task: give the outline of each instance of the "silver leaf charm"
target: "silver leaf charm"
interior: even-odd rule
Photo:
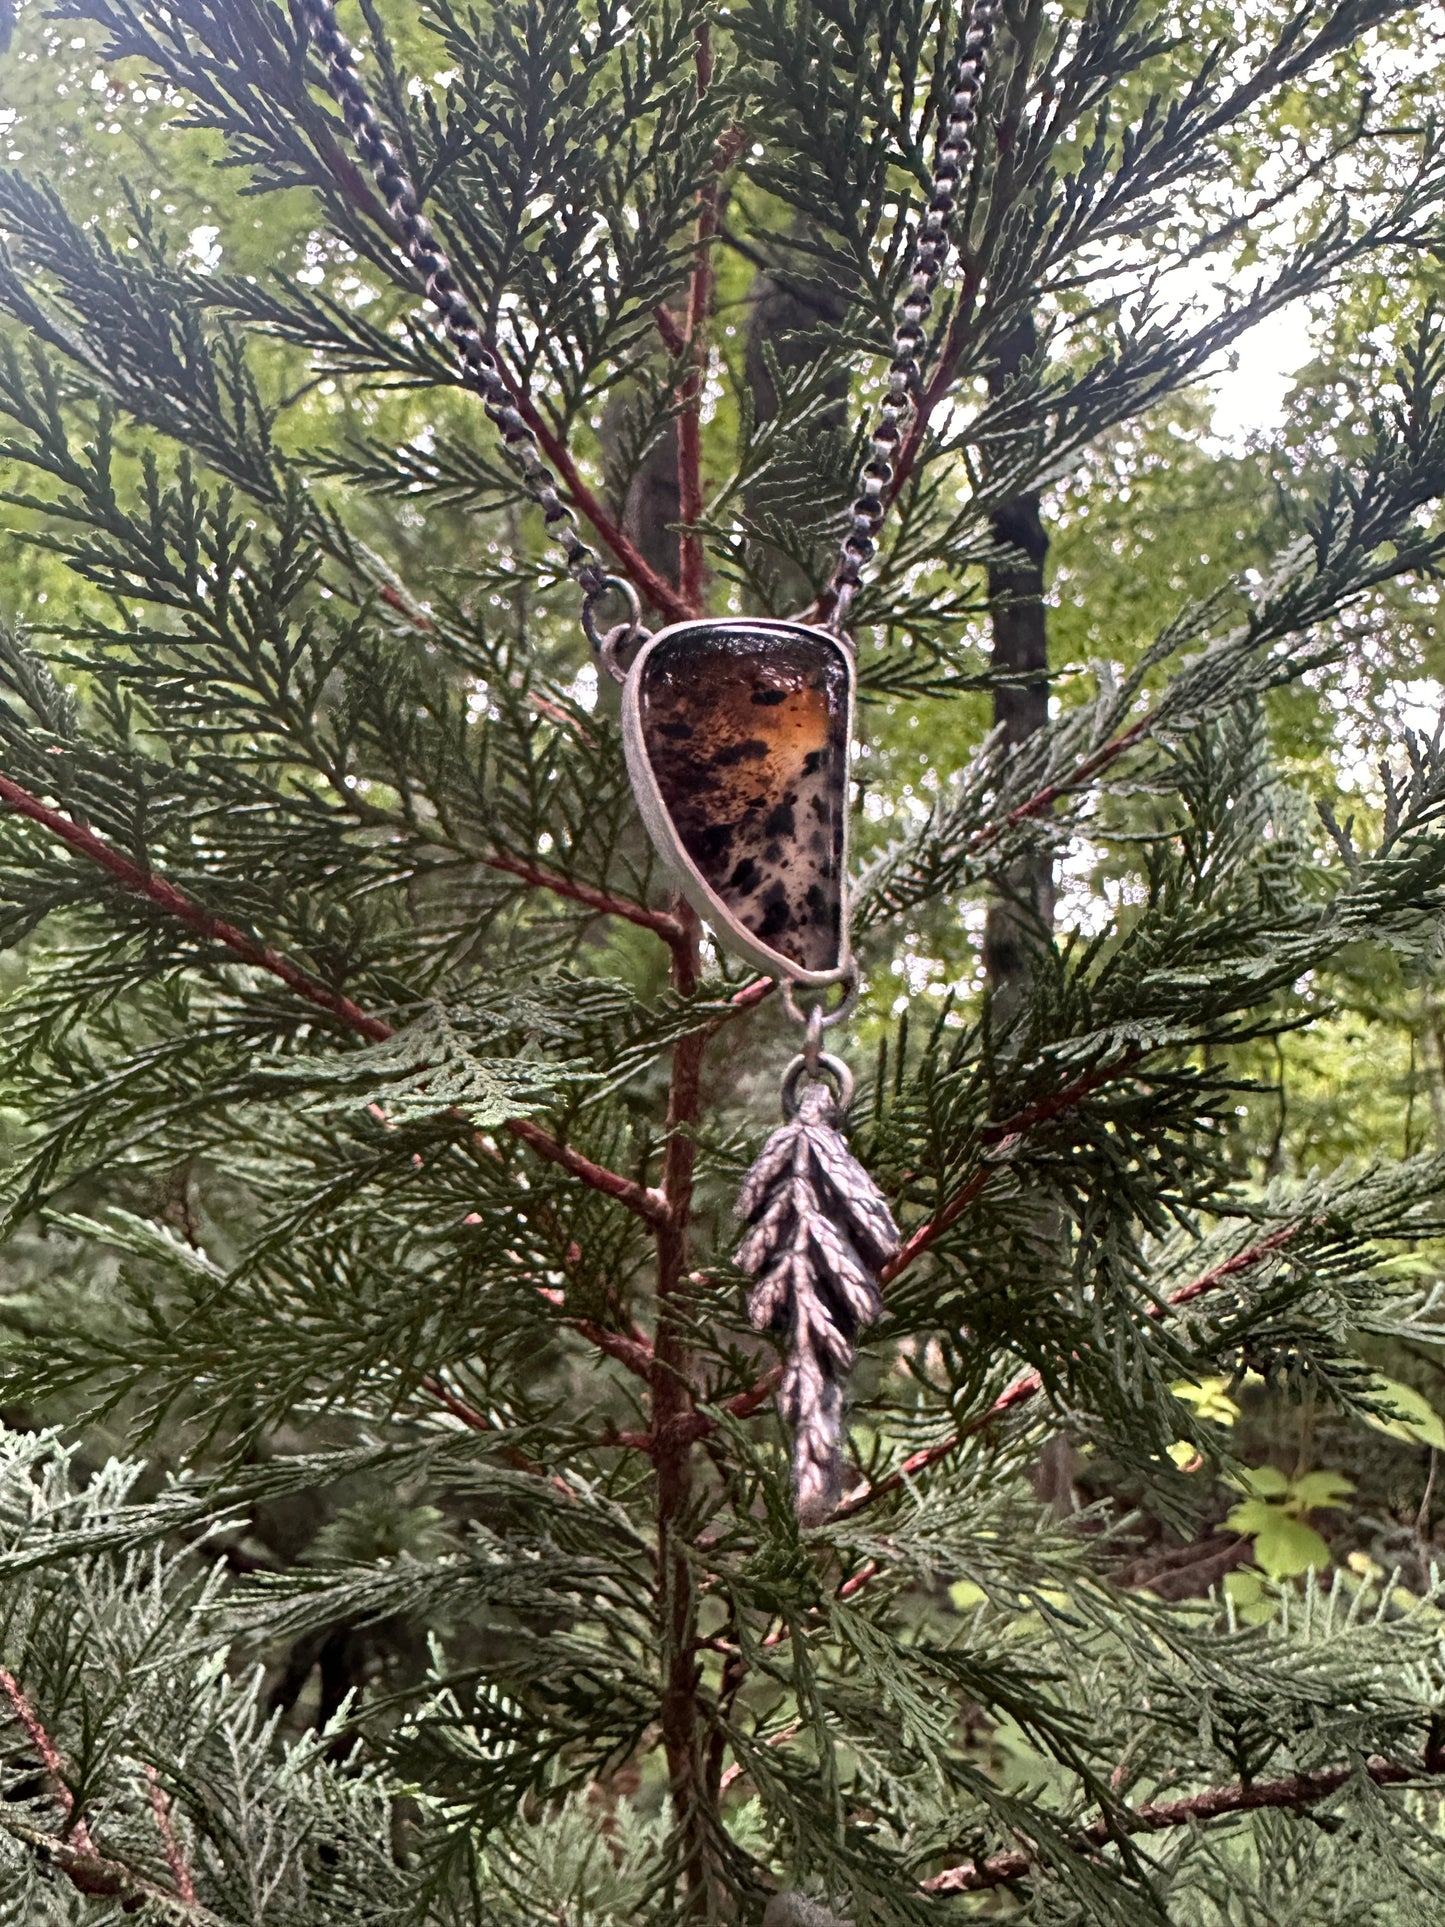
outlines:
[[[882,1311],[877,1274],[899,1249],[899,1234],[881,1192],[850,1151],[839,1129],[839,1109],[829,1086],[818,1080],[804,1085],[794,1117],[773,1133],[744,1182],[736,1210],[749,1228],[734,1261],[756,1280],[748,1301],[753,1327],[786,1334],[787,1364],[780,1392],[780,1411],[794,1432],[793,1469],[798,1518],[806,1525],[825,1520],[838,1500],[844,1390],[854,1359],[855,1337]]]

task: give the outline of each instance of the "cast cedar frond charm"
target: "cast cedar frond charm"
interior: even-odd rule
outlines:
[[[882,1309],[877,1274],[899,1248],[898,1232],[881,1192],[851,1153],[839,1129],[840,1105],[827,1083],[807,1082],[791,1119],[772,1134],[746,1179],[736,1209],[750,1228],[736,1254],[737,1265],[756,1280],[748,1301],[754,1328],[786,1334],[787,1366],[779,1397],[780,1411],[793,1430],[793,1469],[797,1512],[804,1525],[825,1520],[838,1500],[844,1394],[859,1330],[872,1323]]]

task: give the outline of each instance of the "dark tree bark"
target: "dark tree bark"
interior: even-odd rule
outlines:
[[[650,565],[669,582],[676,583],[679,571],[679,537],[676,525],[680,518],[677,466],[677,429],[673,422],[649,451],[631,483],[623,511],[623,527]]]
[[[1049,540],[1037,491],[1027,491],[1002,503],[990,519],[994,538],[1014,551],[1010,559],[990,567],[988,578],[993,670],[1008,679],[993,689],[994,720],[1010,746],[1020,746],[1047,723],[1050,692],[1045,567]],[[1005,1030],[1025,998],[1034,955],[1052,939],[1055,903],[1053,859],[1043,854],[1023,859],[1005,871],[986,918],[983,956],[995,1024]],[[1044,1444],[1032,1477],[1037,1496],[1063,1518],[1078,1508],[1074,1485],[1076,1459],[1070,1438],[1060,1430]],[[991,394],[1002,393],[1038,346],[1034,320],[1027,315],[997,344],[997,360],[989,378]],[[1040,1202],[1036,1227],[1041,1253],[1060,1249],[1066,1239],[1062,1216],[1051,1203]]]
[[[745,374],[757,420],[769,421],[778,413],[778,397],[767,349],[783,375],[814,360],[820,352],[819,332],[842,324],[850,301],[842,280],[819,280],[802,264],[759,269],[751,291],[745,354]],[[798,513],[799,497],[808,491],[784,464],[775,476],[749,490],[745,504],[749,517],[763,516],[772,508],[791,520]],[[850,380],[845,367],[827,383],[826,392],[834,402],[818,420],[819,433],[845,429]],[[812,600],[813,590],[803,571],[781,557],[777,558],[785,607],[802,607]]]
[[[1042,519],[1039,493],[1030,491],[1002,503],[990,519],[994,537],[1015,552],[1011,558],[990,568],[988,575],[993,670],[1009,679],[994,689],[994,718],[1010,745],[1020,745],[1047,722],[1050,689],[1044,571],[1049,539]],[[1017,1004],[1030,971],[1030,954],[1051,939],[1054,913],[1053,864],[1048,856],[1035,856],[1008,870],[988,914],[984,939],[984,961],[997,1018],[1006,1023]],[[1034,323],[1027,315],[999,343],[989,389],[997,395],[1014,379],[1038,343]]]
[[[681,518],[678,466],[678,434],[675,420],[668,422],[630,479],[624,500],[614,503],[624,531],[648,563],[666,582],[677,584],[680,565],[680,541],[677,526]],[[602,438],[610,460],[615,460],[626,406],[626,396],[615,392],[604,412]]]

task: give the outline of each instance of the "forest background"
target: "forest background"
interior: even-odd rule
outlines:
[[[1215,360],[1207,379],[1084,450],[1076,471],[1047,493],[1049,651],[1054,670],[1101,658],[1127,674],[1182,605],[1267,562],[1296,535],[1288,495],[1338,461],[1438,285],[1432,261],[1406,275],[1394,260],[1389,275],[1355,272],[1323,296],[1270,313]],[[0,157],[33,178],[53,177],[105,227],[123,233],[143,214],[197,271],[261,277],[274,265],[338,300],[367,299],[355,254],[316,223],[316,207],[302,190],[250,197],[245,175],[223,167],[220,136],[157,141],[167,111],[159,89],[131,83],[97,61],[98,29],[82,20],[49,22],[41,5],[22,4],[0,91]],[[1230,1129],[1238,1169],[1299,1176],[1388,1150],[1405,1157],[1445,1145],[1445,1006],[1439,984],[1393,971],[1371,950],[1356,976],[1346,965],[1298,987],[1300,1028],[1238,1055],[1243,1089]],[[1415,584],[1350,617],[1344,657],[1271,698],[1271,732],[1284,774],[1342,818],[1366,820],[1382,806],[1381,771],[1409,730],[1433,734],[1445,691],[1445,650],[1435,590]],[[437,395],[414,398],[311,373],[296,352],[294,391],[277,427],[284,446],[324,454],[363,437],[424,444],[442,422]],[[864,723],[879,794],[928,801],[936,788],[937,732],[986,731],[987,696],[940,702],[904,698],[868,703]],[[935,1013],[950,994],[975,995],[982,982],[981,927],[947,919],[925,948],[913,938],[869,996],[879,1013]],[[1365,80],[1340,74],[1329,94],[1294,93],[1238,157],[1241,198],[1266,180],[1279,151],[1338,139],[1360,107]],[[1267,218],[1160,290],[1162,300],[1211,311],[1221,284],[1265,283],[1295,230],[1271,236]],[[424,584],[437,556],[466,554],[469,516],[431,501],[425,517],[380,506],[375,519],[408,582]],[[34,622],[77,596],[77,580],[44,545],[7,539],[3,560],[6,607]],[[1423,113],[1443,69],[1445,24],[1413,12],[1371,52]],[[1089,933],[1119,900],[1119,880],[1085,843],[1060,879],[1059,923]],[[725,248],[718,253],[719,353],[742,364],[758,271],[747,255]],[[1368,1477],[1365,1492],[1332,1519],[1332,1533],[1392,1560],[1401,1525]],[[408,6],[380,6],[402,61],[431,47]],[[724,448],[736,433],[736,383],[710,397],[709,436]],[[1423,1358],[1413,1375],[1423,1396],[1445,1373]],[[1398,1456],[1382,1455],[1374,1470],[1387,1484],[1401,1472]],[[1340,1442],[1353,1473],[1363,1441]]]
[[[1438,257],[1359,272],[1248,330],[1197,384],[1093,442],[1043,496],[1050,661],[1067,705],[1070,667],[1101,659],[1126,676],[1185,603],[1261,570],[1299,535],[1297,500],[1344,461],[1440,285]],[[1404,1604],[1428,1592],[1438,1544],[1436,1450],[1445,1450],[1445,1369],[1430,1348],[1380,1341],[1370,1357],[1395,1390],[1397,1419],[1369,1424],[1215,1379],[1188,1389],[1204,1415],[1230,1429],[1245,1473],[1218,1482],[1196,1538],[1142,1555],[1141,1576],[1168,1600],[1220,1587],[1246,1622],[1279,1612],[1269,1582],[1346,1573],[1358,1584],[1392,1575]],[[0,66],[0,159],[32,180],[49,176],[124,249],[143,252],[161,232],[195,274],[262,277],[278,266],[319,295],[363,311],[372,298],[366,263],[319,223],[313,197],[299,189],[252,196],[214,133],[166,139],[163,92],[98,59],[99,29],[21,3]],[[1445,987],[1436,968],[1408,967],[1370,948],[1299,980],[1291,994],[1291,1024],[1267,1041],[1229,1047],[1239,1100],[1225,1127],[1226,1153],[1244,1183],[1297,1180],[1356,1161],[1445,1150]],[[1335,623],[1336,659],[1266,698],[1270,744],[1282,778],[1364,836],[1385,810],[1381,764],[1398,764],[1407,731],[1435,732],[1445,684],[1445,646],[1433,583],[1379,591]],[[1235,188],[1261,211],[1158,291],[1161,301],[1212,306],[1218,283],[1263,285],[1297,236],[1298,201],[1271,227],[1268,184],[1315,150],[1336,155],[1358,136],[1373,89],[1388,85],[1398,133],[1426,120],[1445,87],[1445,21],[1425,9],[1374,30],[1367,55],[1336,61],[1328,91],[1293,91],[1237,137]],[[287,399],[274,428],[280,446],[320,471],[353,457],[358,440],[420,450],[486,433],[465,396],[397,391],[315,371],[303,349],[271,341],[266,378]],[[963,732],[982,739],[992,720],[987,693],[937,700],[916,688],[866,704],[862,842],[865,855],[927,806]],[[231,1557],[273,1571],[338,1548],[359,1559],[396,1547],[425,1549],[432,1519],[402,1496],[373,1493],[341,1515],[314,1494],[253,1515]],[[868,986],[859,1044],[874,1044],[906,1010],[918,1029],[982,993],[982,909],[914,931]],[[114,1257],[86,1254],[36,1221],[21,1220],[2,1263],[11,1345],[39,1324],[55,1330],[112,1286]],[[67,624],[113,612],[101,587],[83,585],[46,540],[17,470],[0,460],[0,479],[14,491],[0,564],[2,612],[42,631],[57,609]],[[434,496],[425,515],[352,491],[352,531],[376,543],[415,594],[444,590],[475,539],[470,509]],[[727,234],[716,255],[716,354],[737,376],[704,389],[706,446],[727,449],[738,435],[737,396],[766,379],[749,360],[759,263],[745,236]],[[385,1661],[364,1631],[271,1655],[288,1730],[310,1730]],[[1130,865],[1078,838],[1058,877],[1058,922],[1087,936],[1130,903]],[[61,1391],[10,1408],[12,1425],[68,1424],[82,1440],[82,1463],[97,1465],[132,1434]],[[190,1235],[193,1173],[181,1166],[150,1176],[149,1211]],[[399,58],[413,68],[436,52],[409,5],[377,0]],[[6,987],[17,992],[45,961],[50,925],[3,959]],[[182,1464],[195,1449],[192,1430],[161,1425],[146,1445],[153,1468]],[[1040,1473],[1062,1513],[1081,1503],[1068,1456]],[[4,1130],[18,1159],[44,1121],[12,1106]],[[1022,1784],[1038,1766],[1018,1734],[997,1741]],[[1401,1277],[1434,1278],[1436,1256],[1426,1247],[1396,1261]],[[1279,12],[1252,0],[1243,13],[1264,32]],[[981,603],[960,617],[982,640],[987,618]],[[127,472],[138,473],[143,434],[126,445]],[[596,688],[582,668],[573,693],[591,702]],[[1214,1477],[1190,1447],[1178,1463]]]

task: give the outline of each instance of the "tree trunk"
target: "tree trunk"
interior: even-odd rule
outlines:
[[[1048,721],[1049,688],[1044,567],[1048,545],[1038,493],[1030,491],[1002,503],[990,519],[995,538],[1015,552],[1011,558],[990,568],[988,578],[993,670],[1010,679],[994,689],[994,720],[1011,746],[1021,744]],[[987,918],[982,952],[996,1020],[1006,1025],[1018,1006],[1030,971],[1030,955],[1051,940],[1054,914],[1053,860],[1043,854],[1020,861],[1006,872]],[[992,394],[1003,392],[1037,345],[1034,321],[1026,316],[998,345],[997,363],[989,379]]]
[[[824,352],[822,331],[839,326],[848,312],[849,294],[841,279],[827,280],[816,275],[805,260],[785,266],[782,261],[771,269],[760,268],[752,286],[745,356],[745,375],[757,421],[769,421],[777,414],[779,401],[768,351],[783,375],[811,362]],[[782,463],[776,473],[751,485],[744,499],[748,516],[755,519],[773,512],[793,521],[808,511],[799,504],[799,476]],[[803,571],[782,555],[776,555],[781,612],[807,605],[815,591]],[[825,384],[833,404],[817,418],[816,433],[845,432],[850,376],[845,365]]]
[[[1044,569],[1049,539],[1042,519],[1040,494],[1031,490],[1003,502],[990,519],[994,537],[1015,552],[1011,559],[990,568],[988,578],[993,670],[1009,679],[994,688],[994,719],[1010,746],[1021,745],[1046,724],[1050,705]],[[996,1026],[1004,1031],[1025,1001],[1034,955],[1052,939],[1055,903],[1053,864],[1048,854],[1024,857],[1005,872],[986,918],[983,954],[991,1007]],[[1042,1448],[1032,1476],[1036,1495],[1062,1517],[1076,1511],[1074,1450],[1067,1434],[1058,1431]],[[1027,315],[998,345],[998,361],[990,376],[990,392],[997,395],[1009,385],[1038,344],[1034,322]],[[1052,1203],[1040,1200],[1035,1228],[1042,1248],[1062,1249],[1066,1236],[1062,1215]]]

